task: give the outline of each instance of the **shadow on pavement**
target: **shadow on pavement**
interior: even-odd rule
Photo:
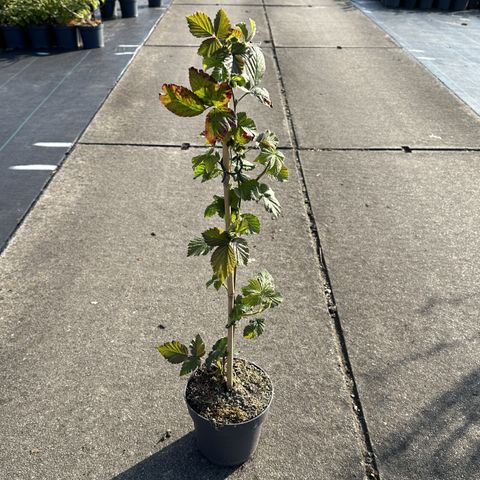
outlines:
[[[196,447],[193,433],[190,433],[169,445],[120,474],[115,476],[112,480],[169,480],[173,479],[192,480],[223,480],[229,477],[236,469],[242,467],[222,467],[216,466],[207,461],[200,453]]]

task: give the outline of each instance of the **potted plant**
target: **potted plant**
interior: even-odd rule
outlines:
[[[56,45],[59,49],[66,50],[74,50],[78,48],[79,44],[77,26],[78,16],[82,17],[82,12],[87,8],[82,0],[52,0],[54,4],[53,10],[54,14],[54,23],[53,28],[55,35]]]
[[[85,49],[100,48],[104,47],[104,27],[102,21],[99,19],[95,18],[95,11],[100,5],[100,0],[88,0],[89,9],[82,9],[78,24],[79,31],[82,39],[83,46]]]
[[[198,50],[203,62],[204,71],[191,67],[189,71],[190,88],[171,84],[163,84],[159,100],[168,110],[181,117],[192,117],[206,113],[204,137],[209,150],[192,158],[194,177],[204,181],[219,180],[223,186],[223,195],[215,195],[205,211],[205,217],[219,217],[223,226],[208,229],[188,243],[187,256],[211,254],[212,276],[207,285],[226,292],[228,305],[225,320],[227,335],[215,341],[205,360],[206,346],[200,335],[196,335],[188,347],[175,339],[157,347],[162,356],[171,363],[181,365],[180,375],[191,374],[186,386],[185,399],[194,424],[198,447],[210,461],[224,466],[244,463],[256,449],[262,423],[265,419],[273,397],[273,386],[268,376],[261,368],[246,360],[234,357],[234,337],[244,319],[243,336],[246,340],[256,338],[264,332],[266,324],[261,314],[283,302],[268,271],[259,272],[239,288],[237,284],[238,269],[249,262],[249,247],[245,237],[260,233],[260,219],[243,208],[250,201],[260,202],[273,217],[279,216],[281,207],[273,191],[264,180],[268,178],[285,182],[288,178],[288,171],[275,134],[268,130],[259,133],[253,119],[239,109],[243,98],[250,95],[269,107],[271,103],[268,91],[260,86],[265,70],[265,59],[259,47],[252,42],[255,32],[255,22],[232,24],[222,8],[213,21],[205,13],[197,12],[186,18],[191,35],[203,40]]]
[[[6,0],[0,6],[0,21],[5,43],[6,49],[26,49],[28,46],[25,28],[29,19],[21,7],[22,5],[22,0]]]
[[[115,8],[116,0],[104,0],[104,1],[100,7],[102,20],[107,20],[115,18]]]
[[[52,46],[52,32],[51,28],[52,20],[52,2],[49,0],[21,0],[21,9],[24,11],[27,18],[27,29],[32,48],[35,50],[49,50]]]
[[[122,15],[122,18],[128,18],[137,17],[138,15],[138,4],[137,0],[119,0],[120,2],[121,11]]]

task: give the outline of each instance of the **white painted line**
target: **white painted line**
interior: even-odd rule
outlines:
[[[74,144],[70,142],[38,142],[33,145],[39,147],[54,148],[69,148]]]
[[[436,58],[430,57],[426,57],[418,56],[417,58],[420,60],[429,60],[433,61],[437,59]]]
[[[20,171],[54,171],[57,169],[57,165],[36,164],[32,164],[30,165],[23,165],[11,166],[10,165],[9,170]]]
[[[120,48],[137,48],[141,46],[139,45],[134,45],[122,44],[117,46]]]
[[[116,52],[115,55],[133,55],[137,52],[135,51],[131,52]]]

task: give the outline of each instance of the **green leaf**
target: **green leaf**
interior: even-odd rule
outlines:
[[[235,253],[236,265],[240,264],[247,265],[249,258],[249,251],[248,244],[246,240],[242,238],[236,238],[231,241],[231,246]]]
[[[279,305],[283,300],[282,296],[276,291],[272,276],[266,271],[262,271],[253,278],[249,280],[247,286],[242,288],[243,299],[242,302],[250,307],[257,306],[262,306],[265,308],[272,308]]]
[[[201,362],[200,358],[196,357],[189,357],[188,359],[184,361],[181,369],[180,374],[182,376],[190,373],[194,371],[201,366]]]
[[[229,242],[229,237],[227,232],[221,229],[214,227],[202,233],[202,237],[204,238],[206,244],[210,247],[214,247],[227,245]]]
[[[197,334],[194,340],[191,341],[190,346],[190,351],[192,356],[195,357],[202,357],[205,353],[205,345],[200,335],[198,334]]]
[[[198,97],[191,91],[185,87],[172,84],[165,84],[162,86],[163,94],[160,94],[160,101],[168,110],[177,115],[183,117],[191,117],[199,115],[205,110],[205,106],[199,97]]]
[[[246,233],[255,234],[259,234],[260,232],[260,220],[255,215],[246,213],[241,215],[241,225],[242,230],[245,229],[244,232]]]
[[[212,249],[205,241],[203,237],[197,237],[189,242],[187,250],[187,256],[196,256],[205,255],[209,253]]]
[[[255,97],[263,104],[271,108],[273,108],[273,107],[268,90],[264,88],[257,86],[250,90],[251,94]]]
[[[228,244],[217,247],[213,252],[211,258],[211,263],[214,273],[222,282],[233,272],[236,265],[237,258],[236,254],[236,250],[232,246],[230,242]]]
[[[190,33],[194,36],[198,38],[206,37],[210,37],[214,35],[214,31],[213,27],[212,22],[208,15],[203,12],[196,12],[191,15],[186,17]]]
[[[262,196],[262,200],[265,208],[267,212],[271,213],[274,217],[278,217],[281,212],[281,206],[277,199],[276,200],[275,193],[265,184],[260,184],[259,190]]]
[[[277,180],[283,182],[283,181],[287,181],[289,177],[289,173],[288,168],[284,165],[283,165],[279,173],[276,175],[275,176]]]
[[[235,141],[241,145],[245,144],[252,140],[256,135],[256,126],[254,121],[250,118],[249,118],[245,112],[239,112],[237,115],[237,126],[234,131],[234,135]]]
[[[227,337],[222,337],[215,343],[207,357],[206,362],[207,366],[211,366],[214,362],[215,363],[226,355],[227,351],[228,342]]]
[[[238,295],[235,299],[233,308],[229,315],[229,322],[226,327],[228,328],[233,325],[239,322],[243,317],[247,310],[247,307],[243,304],[242,299],[244,298],[240,295]]]
[[[206,181],[216,177],[222,173],[220,166],[219,168],[221,158],[218,152],[211,148],[206,153],[196,156],[192,158],[192,167],[194,171],[194,178],[202,177],[202,181]]]
[[[259,189],[260,184],[257,180],[253,179],[249,179],[240,183],[239,183],[238,187],[233,190],[241,200],[249,201],[253,200],[257,201],[260,200],[261,196]]]
[[[217,38],[213,37],[207,39],[203,41],[197,51],[198,55],[205,58],[206,57],[210,57],[216,52],[223,47],[221,43]]]
[[[261,150],[269,150],[273,151],[277,149],[278,143],[278,137],[272,132],[268,130],[261,133],[257,136],[256,140]]]
[[[244,77],[248,80],[252,88],[258,85],[263,78],[266,68],[264,55],[258,46],[254,44],[249,44],[246,52],[243,56],[244,60],[244,69],[243,73]]]
[[[223,284],[223,281],[220,279],[214,274],[210,280],[206,283],[206,287],[208,288],[209,286],[213,285],[216,290],[219,290]]]
[[[188,356],[188,350],[186,346],[177,341],[172,341],[156,347],[163,357],[171,363],[176,364],[184,362]]]
[[[207,115],[205,123],[205,135],[207,142],[213,145],[218,140],[223,141],[226,135],[235,124],[235,115],[232,109],[225,108],[212,108]]]
[[[228,83],[225,82],[219,83],[210,75],[201,70],[198,70],[193,67],[189,68],[189,78],[191,87],[193,92],[205,105],[219,107],[219,108],[226,107],[232,98],[233,93],[231,88]]]
[[[214,22],[214,30],[216,38],[224,39],[229,36],[231,31],[232,27],[231,23],[225,11],[221,8],[217,13]]]
[[[247,41],[251,41],[254,37],[256,32],[256,24],[254,20],[250,18],[249,18],[251,33],[247,40]]]
[[[243,334],[244,338],[248,339],[252,339],[259,336],[264,332],[265,328],[265,320],[260,318],[256,318],[258,319],[253,319],[245,326]]]
[[[280,172],[284,164],[284,155],[280,152],[276,150],[275,151],[267,150],[262,150],[260,154],[256,157],[255,162],[259,163],[267,167],[267,173],[273,176],[277,176]]]
[[[222,218],[224,217],[224,201],[223,197],[220,197],[215,195],[214,197],[214,201],[210,204],[209,204],[205,210],[204,215],[205,218],[209,218],[217,214]]]

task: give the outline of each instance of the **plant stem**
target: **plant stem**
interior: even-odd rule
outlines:
[[[235,326],[233,325],[228,328],[227,341],[227,388],[232,389],[234,381],[233,376],[233,360],[234,342]],[[226,231],[230,229],[231,217],[230,192],[230,186],[231,180],[230,175],[226,173],[223,184],[224,190],[225,223]],[[233,309],[235,290],[235,281],[234,283],[235,271],[226,278],[228,295],[228,323],[230,322],[229,318]],[[225,171],[230,173],[231,169],[231,164],[229,148],[225,142],[223,145],[223,158],[222,160]]]

